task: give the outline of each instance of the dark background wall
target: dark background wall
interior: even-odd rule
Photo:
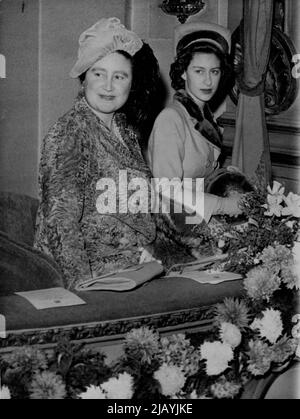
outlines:
[[[39,91],[38,87],[39,81],[39,7],[38,0],[31,0],[27,5],[27,9],[22,10],[22,2],[14,0],[3,0],[0,4],[0,53],[6,57],[6,79],[0,79],[0,189],[13,190],[35,195],[36,189],[38,136],[39,120]]]

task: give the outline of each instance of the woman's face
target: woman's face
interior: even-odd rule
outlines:
[[[132,79],[132,68],[130,60],[117,52],[114,52],[99,60],[87,71],[84,84],[85,88],[85,93],[86,99],[89,104],[94,110],[103,115],[104,120],[124,105],[128,98],[131,89]]]
[[[217,90],[221,76],[221,66],[220,59],[213,53],[203,53],[195,53],[191,61],[188,66],[187,70],[183,73],[182,77],[185,81],[185,91],[192,96],[201,107],[213,97]]]

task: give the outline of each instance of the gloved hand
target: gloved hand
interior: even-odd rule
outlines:
[[[229,165],[231,166],[227,166],[226,170],[229,172],[234,173],[244,174],[243,173],[237,166],[235,166]]]
[[[140,257],[139,264],[156,261],[157,262],[161,264],[162,262],[153,257],[151,251],[146,248],[141,247],[139,250],[141,253]]]
[[[243,213],[239,205],[240,202],[243,195],[241,194],[236,194],[232,196],[227,198],[223,198],[219,197],[218,202],[218,203],[214,212],[215,215],[222,215],[237,216]]]

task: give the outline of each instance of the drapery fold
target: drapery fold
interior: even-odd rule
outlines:
[[[239,167],[245,174],[251,177],[258,176],[258,172],[264,176],[264,181],[267,185],[271,180],[271,171],[270,148],[265,116],[264,97],[264,84],[269,58],[272,30],[273,8],[273,0],[244,0],[244,6],[241,39],[244,60],[243,61],[243,70],[237,77],[238,86],[240,91],[236,122],[236,129],[233,148],[232,160],[232,164]]]

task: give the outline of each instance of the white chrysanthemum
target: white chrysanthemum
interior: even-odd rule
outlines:
[[[260,256],[260,260],[262,261],[264,267],[268,269],[271,272],[275,273],[280,271],[282,267],[289,265],[292,261],[292,252],[288,247],[281,245],[277,244],[275,245],[266,247],[262,252]]]
[[[251,326],[250,326],[252,330],[258,329],[261,337],[266,338],[272,345],[276,342],[281,335],[283,330],[283,324],[281,319],[281,315],[280,311],[272,309],[268,309],[263,312],[263,317],[260,319],[255,319]]]
[[[295,263],[300,263],[300,242],[298,241],[297,240],[294,244],[292,251]]]
[[[236,325],[240,330],[244,330],[249,324],[250,320],[249,309],[243,300],[234,299],[230,297],[224,299],[223,303],[216,304],[215,309],[215,319],[217,324],[228,323]]]
[[[216,382],[211,386],[211,391],[214,397],[218,399],[232,399],[237,396],[240,391],[241,387],[241,385],[235,382],[229,381],[227,381],[225,377],[222,377]]]
[[[271,216],[270,217],[274,215],[277,217],[281,217],[282,213],[282,209],[283,209],[282,205],[276,203],[276,199],[275,199],[269,195],[268,194],[267,201],[268,203],[261,206],[267,210],[264,213],[264,215],[269,216]]]
[[[284,200],[284,197],[285,187],[284,187],[277,181],[273,181],[273,185],[272,190],[269,184],[267,190],[269,196],[271,196],[274,201],[275,202],[279,204]]]
[[[272,350],[267,343],[260,340],[251,340],[249,343],[248,361],[247,360],[248,365],[247,368],[250,373],[255,376],[261,376],[265,374],[270,369],[272,360]]]
[[[291,192],[290,192],[287,197],[284,197],[284,199],[286,206],[282,211],[282,215],[286,216],[290,216],[290,215],[297,218],[300,218],[300,196]]]
[[[270,186],[267,187],[268,194],[267,197],[267,204],[261,206],[267,209],[267,210],[264,215],[270,216],[274,215],[278,217],[280,217],[281,216],[283,207],[280,204],[283,202],[284,198],[284,192],[285,188],[278,182],[274,180],[272,190]]]
[[[146,327],[142,327],[137,329],[133,329],[126,334],[124,345],[124,350],[126,355],[139,361],[142,363],[146,363],[151,364],[154,357],[158,354],[159,350],[159,334]]]
[[[101,389],[105,391],[108,399],[131,399],[133,395],[133,377],[125,372],[126,373],[119,374],[117,378],[110,378],[108,381],[101,385]]]
[[[281,275],[282,281],[288,289],[293,289],[300,290],[300,263],[296,264],[292,263],[281,268]]]
[[[191,344],[189,339],[186,339],[185,334],[177,334],[166,337],[161,338],[160,352],[159,356],[160,364],[174,365],[181,368],[182,372],[187,376],[193,375],[197,373],[199,368],[200,356],[199,351],[194,348]]]
[[[154,378],[159,382],[161,386],[162,394],[166,396],[173,396],[177,394],[183,387],[185,383],[186,379],[185,375],[180,368],[174,365],[169,365],[165,363],[154,373]]]
[[[279,276],[275,273],[270,272],[269,270],[263,267],[255,267],[248,272],[243,282],[245,290],[250,298],[254,300],[262,300],[264,299],[268,301],[272,296],[280,287],[281,282]]]
[[[36,400],[41,399],[43,400],[48,399],[64,399],[66,396],[66,388],[65,384],[59,374],[49,371],[44,371],[40,373],[35,373],[33,379],[29,388],[30,395],[30,399]]]
[[[91,385],[92,386],[87,387],[86,391],[82,393],[78,396],[81,399],[105,399],[106,397],[104,391],[99,387]]]
[[[291,334],[292,332],[292,337],[295,339],[300,339],[300,322],[298,322],[293,328]]]
[[[298,291],[300,288],[300,242],[295,242],[292,251],[293,260],[289,264],[285,264],[282,269],[282,279],[286,286],[291,289],[296,288]]]
[[[292,251],[294,262],[293,270],[294,274],[295,282],[296,286],[294,287],[297,289],[299,289],[300,276],[300,242],[296,241],[294,244]]]
[[[0,388],[0,400],[9,399],[11,399],[11,396],[9,388],[5,386],[1,387]]]
[[[235,324],[225,322],[221,324],[220,329],[220,336],[223,343],[227,343],[228,344],[233,348],[235,348],[240,345],[242,337],[241,333],[238,327]]]
[[[300,314],[295,314],[292,318],[292,323],[296,323],[300,322]]]
[[[206,360],[206,369],[207,375],[218,375],[228,368],[228,364],[233,358],[233,352],[231,347],[229,344],[216,341],[214,342],[206,342],[201,345],[200,349],[201,357]]]

